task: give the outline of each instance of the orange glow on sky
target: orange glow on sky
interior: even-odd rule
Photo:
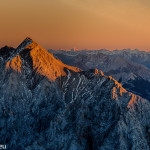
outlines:
[[[97,49],[104,48],[112,50],[113,49],[118,49],[129,48],[133,49],[137,48],[143,50],[150,50],[150,1],[148,0],[90,0],[0,0],[0,47],[6,45],[10,45],[14,47],[18,46],[21,42],[26,36],[30,36],[36,41],[40,43],[44,48],[49,49],[60,49],[58,48],[69,49],[75,47],[81,49]]]

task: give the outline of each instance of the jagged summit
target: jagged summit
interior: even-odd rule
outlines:
[[[17,51],[19,51],[19,52],[27,48],[28,48],[32,49],[38,46],[40,44],[38,44],[33,40],[31,39],[33,38],[27,37],[26,37],[21,44],[17,47]]]
[[[2,61],[0,60],[0,110],[0,143],[5,143],[8,150],[26,150],[37,149],[45,150],[49,149],[56,150],[84,150],[102,150],[106,149],[111,150],[126,150],[130,149],[135,150],[150,150],[150,102],[125,90],[115,79],[109,76],[105,76],[102,72],[97,69],[92,69],[85,71],[78,72],[80,69],[66,65],[49,53],[38,44],[29,38],[24,40],[12,55],[5,57],[7,58],[2,57]],[[58,80],[54,81],[58,76],[62,76]]]
[[[31,37],[26,37],[24,41],[28,41],[32,40],[33,41]]]
[[[78,68],[69,66],[63,63],[59,60],[54,57],[52,53],[46,52],[48,51],[44,49],[37,43],[29,37],[28,37],[17,47],[16,52],[9,60],[11,60],[6,63],[6,69],[8,70],[12,69],[13,70],[21,73],[21,72],[26,70],[30,68],[32,68],[32,71],[36,71],[36,73],[46,77],[50,80],[54,81],[54,80],[60,76],[62,76],[66,75],[66,71],[65,73],[64,68],[66,68],[76,72],[81,71]],[[29,66],[31,67],[26,67]]]

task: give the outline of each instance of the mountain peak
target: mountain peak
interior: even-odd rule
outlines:
[[[24,41],[31,41],[33,39],[30,37],[26,37]]]
[[[80,70],[80,69],[75,67],[69,66],[63,63],[59,60],[54,57],[53,54],[49,53],[48,51],[44,49],[37,43],[29,37],[28,37],[17,47],[16,51],[17,51],[9,60],[11,61],[7,61],[6,65],[6,69],[8,70],[11,69],[17,72],[20,72],[20,74],[23,70],[26,71],[25,68],[28,69],[32,68],[31,71],[36,71],[36,73],[46,77],[50,80],[53,81],[57,78],[61,76],[65,76],[66,75],[66,71],[65,73],[64,68],[66,68],[75,72],[79,72]],[[30,66],[29,68],[27,67]]]
[[[22,45],[26,43],[26,44],[30,44],[36,41],[33,41],[31,37],[26,37],[20,45]]]
[[[25,49],[32,49],[38,46],[38,45],[34,40],[33,41],[31,37],[26,37],[21,44],[17,47],[17,51],[20,52],[24,50]]]

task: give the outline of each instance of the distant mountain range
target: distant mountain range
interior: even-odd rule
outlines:
[[[136,50],[124,49],[126,50],[117,50],[111,51],[105,50],[87,51],[89,50],[75,51],[70,51],[56,50],[58,51],[50,50],[50,51],[56,57],[62,61],[66,64],[78,67],[84,70],[86,70],[96,68],[103,71],[106,75],[114,77],[117,81],[123,85],[123,87],[130,91],[143,97],[150,100],[150,52],[148,52]]]
[[[122,83],[126,82],[125,75],[121,69],[122,65],[131,70],[123,71],[127,74],[133,75],[129,78],[133,80],[140,76],[144,81],[148,81],[149,70],[141,65],[133,63],[127,61],[119,56],[113,56],[111,58],[104,54],[91,55],[91,54],[71,56],[64,54],[54,55],[43,49],[40,45],[30,38],[28,36],[16,49],[9,47],[0,48],[0,123],[0,144],[6,144],[8,150],[107,150],[150,150],[150,101],[128,91],[122,87],[123,86],[110,76],[106,76],[103,72],[97,69],[89,69],[94,67],[97,61],[97,66],[105,70],[106,73],[113,69],[113,65],[116,64],[115,70],[120,68],[119,72],[116,76]],[[62,58],[68,63],[72,63],[75,65],[81,65],[81,69],[67,65],[62,62],[58,59],[59,55]],[[120,79],[119,75],[124,77]],[[138,74],[135,75],[136,70]]]

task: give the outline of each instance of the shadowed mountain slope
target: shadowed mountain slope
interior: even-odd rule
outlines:
[[[130,150],[149,150],[150,146],[150,103],[149,101],[129,92],[122,87],[123,86],[110,76],[105,76],[102,72],[97,69],[90,69],[86,71],[81,71],[80,69],[63,64],[60,60],[54,58],[53,55],[48,53],[44,50],[35,42],[28,38],[15,50],[20,50],[14,56],[6,59],[1,59],[0,72],[0,121],[0,143],[6,144],[8,150],[90,150]],[[25,44],[29,41],[30,44]]]
[[[123,85],[123,87],[130,91],[143,97],[150,100],[150,70],[144,66],[138,63],[134,62],[122,57],[121,55],[113,54],[113,52],[110,52],[111,54],[101,51],[97,52],[96,54],[92,54],[92,51],[90,54],[87,52],[82,52],[82,50],[79,54],[75,55],[71,54],[71,55],[66,52],[62,53],[55,51],[54,52],[54,56],[59,59],[63,62],[69,65],[75,66],[80,68],[84,70],[92,69],[97,68],[103,71],[105,75],[111,76],[114,78]],[[121,51],[120,54],[122,54]]]

